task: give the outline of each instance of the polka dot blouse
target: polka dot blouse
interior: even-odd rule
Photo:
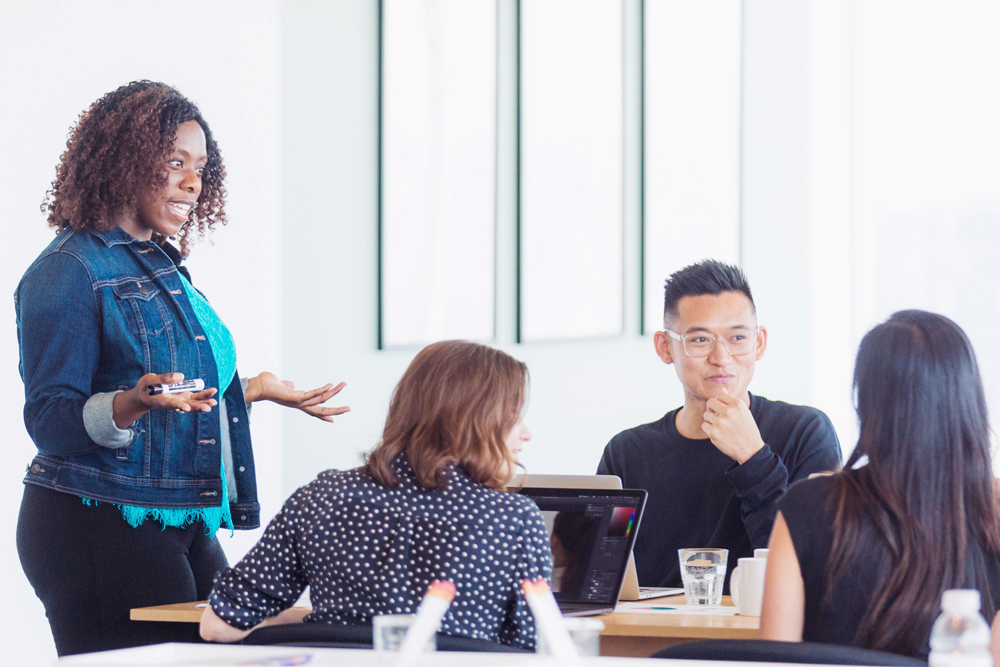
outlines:
[[[451,580],[458,592],[442,623],[441,632],[533,649],[535,641],[535,625],[519,586],[523,578],[551,578],[552,556],[543,517],[532,500],[517,494],[492,491],[471,481],[458,467],[452,471],[445,489],[423,491],[404,457],[399,457],[393,465],[401,485],[387,489],[357,470],[325,472],[293,494],[267,528],[259,543],[235,566],[218,574],[209,602],[217,615],[235,628],[247,629],[293,605],[308,584],[313,611],[304,621],[362,625],[378,614],[415,612],[430,582],[440,579]]]

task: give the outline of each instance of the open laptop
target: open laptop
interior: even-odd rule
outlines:
[[[638,530],[647,495],[644,490],[573,489],[531,487],[520,489],[520,493],[531,498],[541,510],[549,533],[554,559],[552,587],[556,600],[564,616],[584,616],[613,612],[618,600],[631,550]]]
[[[614,475],[571,475],[519,474],[513,479],[509,488],[515,491],[522,487],[541,488],[611,489],[622,489],[621,479]],[[683,594],[683,588],[639,587],[633,556],[630,550],[625,577],[619,599],[623,601],[634,601]]]

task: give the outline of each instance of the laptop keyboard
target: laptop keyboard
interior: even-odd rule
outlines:
[[[559,603],[560,612],[565,616],[572,616],[595,615],[614,612],[615,606],[603,607],[596,607],[592,604]]]

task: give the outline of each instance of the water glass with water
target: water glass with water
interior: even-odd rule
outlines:
[[[708,605],[717,605],[721,604],[724,583],[728,560],[728,549],[689,548],[679,550],[680,568],[687,604]]]
[[[579,654],[585,657],[595,657],[600,655],[600,634],[605,628],[604,623],[598,619],[575,617],[563,617],[562,622]],[[543,635],[539,631],[536,643],[536,653],[551,654]]]
[[[375,615],[372,620],[373,630],[373,648],[377,651],[399,651],[409,629],[416,617],[416,614],[394,614],[390,615]],[[436,651],[436,635],[432,635],[424,651]]]

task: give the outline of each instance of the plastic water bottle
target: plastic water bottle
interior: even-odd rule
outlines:
[[[929,667],[992,667],[993,663],[990,648],[990,627],[980,613],[981,601],[979,590],[954,589],[945,591],[942,597],[942,612],[933,625],[930,637]]]

